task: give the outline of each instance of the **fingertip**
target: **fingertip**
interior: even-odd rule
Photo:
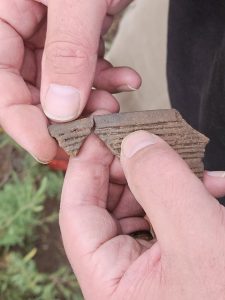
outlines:
[[[52,160],[52,159],[48,161],[42,160],[44,161],[41,160],[37,157],[31,153],[31,155],[34,159],[34,160],[43,165],[48,165]]]
[[[132,69],[128,67],[113,67],[111,64],[104,60],[98,62],[97,66],[96,75],[94,81],[94,85],[97,89],[101,89],[106,90],[112,93],[116,93],[124,91],[134,91],[140,88],[141,84],[142,84],[142,80],[140,76],[137,72]]]
[[[150,146],[162,141],[159,137],[146,131],[137,131],[128,135],[123,141],[121,147],[121,160],[129,159],[133,157],[136,153],[142,150],[147,147],[151,147]]]
[[[79,160],[81,161],[85,161],[100,164],[107,165],[111,164],[111,163],[113,159],[113,155],[111,152],[103,142],[95,135],[93,134],[89,136],[88,137],[85,141],[76,157],[71,159],[71,164],[72,164],[76,163],[74,162]]]
[[[41,164],[46,165],[50,163],[55,157],[57,153],[57,144],[55,140],[49,136],[43,137],[39,139],[41,139],[41,143],[34,138],[36,137],[29,137],[29,140],[28,140],[22,144],[21,144],[24,148],[24,149],[28,151],[35,160]],[[46,144],[46,147],[41,146]]]
[[[43,110],[46,116],[51,120],[59,122],[64,122],[71,121],[75,119],[80,115],[81,111],[81,98],[79,90],[76,88],[71,86],[67,86],[56,84],[50,84],[49,88],[48,88],[46,96],[42,104]]]
[[[206,188],[211,195],[217,198],[223,197],[225,194],[225,172],[223,171],[212,171],[214,172],[205,171],[204,173],[203,182]]]
[[[114,96],[108,92],[103,90],[92,90],[86,106],[84,110],[84,113],[87,114],[93,113],[98,110],[102,110],[109,111],[109,113],[114,113],[119,111],[120,107],[118,102]]]
[[[132,86],[129,84],[124,84],[122,85],[117,88],[118,90],[118,92],[129,92],[136,91],[139,89]]]
[[[141,87],[142,83],[142,79],[141,77],[136,71],[131,68],[125,67],[127,68],[121,68],[121,79],[123,74],[123,84],[117,87],[119,93],[120,92],[129,92],[136,91]]]
[[[206,171],[204,174],[205,176],[210,178],[213,177],[218,179],[219,178],[223,179],[224,181],[225,179],[225,171]]]
[[[39,162],[46,164],[50,162],[56,155],[57,151],[57,144],[55,140],[51,137],[48,131],[47,124],[47,120],[43,113],[39,108],[32,105],[15,105],[4,109],[3,117],[1,119],[1,124],[6,132],[22,147],[27,151]],[[13,120],[13,123],[10,121]]]

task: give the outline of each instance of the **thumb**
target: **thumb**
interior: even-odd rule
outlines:
[[[218,198],[224,197],[225,195],[225,172],[223,171],[213,171],[209,172],[205,172],[203,180],[205,186],[210,193],[211,194],[215,197]]]
[[[203,184],[191,171],[186,164],[174,150],[165,142],[157,136],[142,131],[133,133],[124,140],[122,144],[121,161],[130,188],[137,200],[142,206],[147,214],[152,224],[159,242],[166,247],[174,248],[182,243],[195,245],[197,244],[201,250],[199,237],[203,232],[207,232],[206,240],[210,239],[210,231],[214,236],[221,214],[220,204],[208,193]],[[170,241],[172,236],[173,242]]]
[[[92,86],[96,66],[98,49],[101,29],[104,17],[106,13],[107,9],[106,1],[99,0],[95,1],[53,0],[48,0],[48,22],[46,42],[43,56],[42,67],[42,76],[41,99],[43,109],[46,115],[51,119],[61,122],[76,119],[81,113],[85,105]]]

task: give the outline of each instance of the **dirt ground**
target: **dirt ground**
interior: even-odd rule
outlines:
[[[42,227],[38,232],[39,237],[35,245],[38,250],[35,260],[37,264],[38,270],[43,273],[48,273],[55,272],[61,266],[67,264],[69,265],[68,261],[66,257],[61,238],[60,230],[59,227],[58,222],[53,222],[55,223],[50,224],[46,227]],[[59,209],[59,203],[53,199],[48,199],[45,204],[45,213],[47,217],[52,211]],[[57,209],[56,207],[57,204]]]

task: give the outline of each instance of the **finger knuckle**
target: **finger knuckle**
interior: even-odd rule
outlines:
[[[46,44],[45,51],[45,61],[47,68],[51,70],[49,71],[58,74],[68,74],[81,73],[84,69],[88,67],[90,58],[90,57],[95,54],[91,54],[92,50],[88,46],[76,43],[74,42],[57,41]]]

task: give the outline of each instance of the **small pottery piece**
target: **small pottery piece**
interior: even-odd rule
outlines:
[[[63,124],[50,125],[49,130],[52,137],[56,138],[60,146],[70,155],[75,156],[78,152],[86,138],[92,133],[96,134],[108,147],[114,155],[119,156],[120,154],[122,140],[129,134],[138,130],[144,130],[157,135],[164,139],[186,162],[192,170],[198,177],[202,178],[204,168],[202,160],[204,156],[205,148],[209,140],[202,134],[195,130],[189,125],[184,120],[177,110],[171,109],[169,110],[161,110],[113,114],[97,116],[93,116]]]

